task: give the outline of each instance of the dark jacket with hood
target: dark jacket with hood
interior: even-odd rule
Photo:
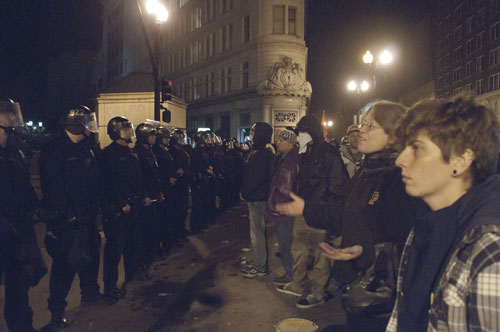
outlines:
[[[267,201],[271,181],[274,171],[275,157],[274,153],[266,147],[266,144],[270,143],[273,131],[272,127],[268,123],[262,122],[257,122],[255,125],[255,129],[253,139],[253,148],[246,160],[243,178],[243,184],[241,190],[241,196],[247,201],[252,202]]]
[[[301,164],[299,172],[299,196],[305,200],[305,203],[303,215],[308,225],[315,228],[328,230],[336,234],[340,233],[341,219],[344,202],[343,190],[349,179],[348,174],[340,154],[338,150],[323,139],[321,126],[318,120],[311,115],[305,115],[299,122],[297,126],[296,133],[305,132],[309,134],[313,140],[308,147],[306,152],[301,155]]]

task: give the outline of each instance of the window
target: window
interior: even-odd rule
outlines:
[[[439,34],[443,33],[443,23],[442,21],[438,23],[438,33],[441,33]]]
[[[466,22],[466,33],[469,33],[473,31],[474,27],[474,16],[470,17]]]
[[[227,67],[226,70],[226,78],[225,82],[226,86],[226,90],[227,92],[231,92],[232,88],[232,69],[231,67]]]
[[[440,59],[438,59],[437,64],[437,72],[440,73],[443,69],[443,61],[440,57]]]
[[[498,74],[491,75],[489,78],[489,82],[488,87],[489,91],[492,91],[500,89],[500,73],[496,73]]]
[[[245,113],[240,115],[240,125],[243,126],[250,125],[250,115],[249,113]]]
[[[246,62],[242,63],[242,83],[241,85],[243,89],[248,88],[249,84],[249,64],[247,60]]]
[[[233,0],[222,0],[221,3],[222,7],[221,9],[221,13],[224,13],[231,10],[233,6]]]
[[[444,58],[444,63],[445,67],[448,67],[450,64],[450,55],[449,53],[445,55]]]
[[[489,52],[489,66],[492,67],[500,64],[500,46]]]
[[[208,74],[205,75],[204,86],[204,97],[206,98],[210,97],[211,93],[210,92],[210,75]]]
[[[450,29],[451,19],[449,14],[447,17],[446,15],[444,22],[445,20],[445,30],[449,30]]]
[[[284,4],[279,6],[273,6],[273,34],[284,34],[285,30],[285,8]]]
[[[484,24],[485,24],[486,20],[486,12],[485,8],[483,8],[479,10],[477,16],[477,25],[480,26]]]
[[[482,94],[483,91],[482,86],[482,81],[484,80],[480,79],[475,82],[475,91],[476,95],[478,95]]]
[[[476,0],[466,0],[466,9],[470,9],[473,8],[474,2]]]
[[[210,73],[210,77],[209,81],[210,87],[210,96],[215,95],[217,94],[216,89],[216,83],[215,76],[215,72],[211,72],[213,73]]]
[[[460,67],[458,68],[453,70],[453,83],[455,83],[459,81],[461,79],[461,75],[462,67]]]
[[[492,16],[499,12],[500,8],[500,0],[490,0],[491,10],[491,14]]]
[[[460,88],[453,89],[453,93],[452,91],[453,96],[455,96],[461,93],[462,88],[458,87]]]
[[[205,116],[204,123],[205,121],[205,127],[212,129],[214,128],[214,122],[213,117],[212,115],[209,115]]]
[[[455,61],[459,61],[461,60],[463,56],[462,55],[462,46],[459,46],[453,50],[453,60]]]
[[[451,41],[452,36],[451,34],[447,34],[445,37],[445,47],[449,47],[450,46],[452,42]]]
[[[243,18],[242,27],[242,42],[244,43],[248,43],[250,40],[250,15],[249,17],[248,15]]]
[[[191,27],[190,31],[194,31],[196,29],[201,28],[202,24],[202,8],[200,7],[195,7],[191,13]]]
[[[210,33],[209,36],[208,54],[209,58],[210,57],[214,56],[216,47],[216,42],[215,33]]]
[[[291,35],[296,35],[296,8],[290,7],[288,9],[288,34]]]
[[[207,7],[208,16],[208,20],[211,21],[216,18],[216,4],[218,0],[208,0],[207,2],[208,9]]]
[[[454,42],[456,42],[460,40],[462,36],[462,25],[460,25],[460,26],[454,29]]]
[[[439,77],[437,81],[437,89],[442,89],[444,85],[443,84],[444,82],[442,77]]]
[[[226,90],[226,83],[225,85],[226,77],[226,70],[225,68],[220,71],[220,94],[225,94]]]
[[[233,26],[234,25],[230,24],[226,26],[227,39],[225,40],[227,41],[226,50],[228,50],[232,48],[233,46]]]
[[[492,41],[496,40],[500,38],[500,21],[494,24],[490,27],[490,41]]]
[[[476,36],[476,50],[480,49],[482,48],[484,44],[484,39],[485,33],[484,31],[479,33]]]
[[[454,11],[454,20],[455,22],[459,22],[461,19],[463,15],[463,8],[462,4],[461,4],[457,6]]]
[[[480,56],[476,58],[476,71],[474,72],[478,73],[482,72],[483,68],[483,62],[484,56]]]
[[[451,82],[450,81],[450,74],[448,73],[444,75],[444,80],[445,86],[449,86]]]
[[[466,42],[465,53],[466,56],[472,53],[472,51],[473,39],[471,39]]]
[[[466,83],[465,89],[468,93],[472,93],[474,90],[473,84],[471,83],[467,84]]]
[[[472,76],[473,72],[473,68],[472,61],[471,61],[467,63],[466,62],[465,69],[465,77],[469,77]]]

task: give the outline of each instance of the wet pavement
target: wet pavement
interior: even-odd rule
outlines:
[[[268,237],[270,274],[262,278],[246,279],[239,275],[241,261],[251,258],[249,231],[246,205],[242,203],[219,216],[217,223],[202,233],[191,237],[183,247],[175,249],[165,260],[156,262],[153,266],[153,278],[148,281],[135,281],[128,284],[126,297],[114,305],[102,304],[89,307],[81,307],[77,276],[68,297],[67,316],[73,321],[72,326],[64,331],[127,332],[157,331],[202,332],[261,332],[276,331],[276,325],[282,320],[294,317],[307,319],[316,323],[322,330],[329,326],[343,324],[345,315],[338,300],[334,298],[321,306],[309,309],[299,309],[294,306],[298,298],[277,292],[272,280],[283,273],[280,260],[274,255],[278,251],[273,224],[268,225]],[[49,323],[50,316],[46,306],[48,295],[48,274],[42,280],[38,286],[30,291],[30,302],[34,311],[34,327],[40,330]],[[37,224],[37,233],[41,240],[44,232],[43,224]],[[1,310],[3,311],[4,286],[0,286]],[[7,331],[4,320],[0,324],[0,331]],[[49,265],[50,259],[42,247],[41,249]],[[123,282],[123,273],[121,273],[119,282]],[[332,284],[330,291],[335,292]],[[102,264],[100,278],[102,277]]]

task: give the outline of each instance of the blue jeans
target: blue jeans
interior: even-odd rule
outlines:
[[[266,226],[264,218],[267,201],[263,201],[261,202],[248,202],[249,215],[250,233],[251,241],[253,249],[254,254],[254,258],[251,264],[257,269],[261,271],[267,271],[267,247],[266,230]]]
[[[276,234],[279,247],[279,251],[281,255],[281,259],[282,263],[285,273],[288,278],[292,279],[293,274],[293,268],[294,260],[291,251],[293,236],[293,221],[276,221]]]

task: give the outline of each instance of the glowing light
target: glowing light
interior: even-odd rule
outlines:
[[[347,86],[348,90],[351,91],[355,91],[357,89],[357,85],[356,82],[352,81],[350,81]]]
[[[384,65],[391,63],[393,59],[393,55],[387,50],[384,50],[379,57],[380,61],[381,64]]]
[[[327,127],[332,127],[333,125],[333,121],[329,120],[331,121],[328,121],[327,125],[329,126]]]
[[[369,88],[370,87],[368,82],[366,81],[364,81],[362,82],[360,87],[362,91],[367,91]]]
[[[363,57],[363,62],[366,64],[371,64],[373,61],[373,56],[369,50],[367,50]]]
[[[165,23],[168,19],[168,12],[164,5],[158,0],[148,0],[146,3],[146,10],[148,13],[156,16],[156,22],[159,23]]]

